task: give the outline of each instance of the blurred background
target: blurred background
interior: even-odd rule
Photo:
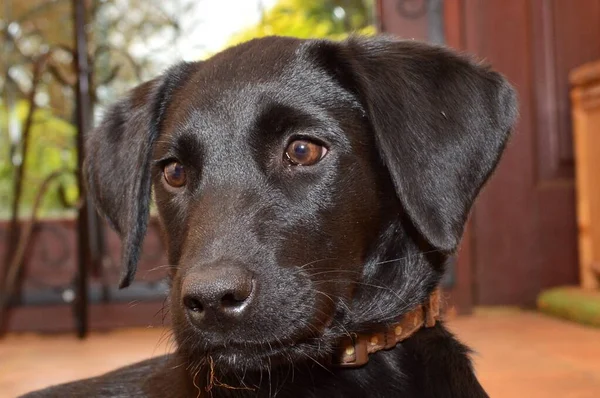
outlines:
[[[493,390],[509,396],[584,396],[600,389],[600,326],[600,0],[38,0],[3,0],[0,5],[0,346],[0,391],[22,391],[1,376],[11,370],[3,356],[25,369],[33,364],[20,356],[17,347],[36,347],[36,340],[19,340],[23,333],[62,333],[57,341],[67,344],[94,333],[125,328],[150,327],[160,330],[169,322],[163,306],[167,288],[164,271],[165,257],[155,221],[151,221],[136,282],[126,290],[118,291],[120,240],[80,197],[81,140],[107,106],[135,85],[154,76],[178,60],[202,60],[227,47],[259,36],[280,35],[341,39],[353,31],[368,35],[384,32],[408,39],[424,40],[474,54],[505,75],[519,90],[521,118],[500,167],[476,203],[461,247],[444,280],[449,315],[459,334],[494,360],[482,359],[484,379]],[[536,373],[522,385],[545,386],[548,395],[536,395],[537,387],[524,395],[507,394],[505,384],[519,379],[514,362]],[[500,358],[516,350],[531,355],[518,361]],[[113,364],[123,364],[144,354],[118,355]],[[65,373],[57,377],[64,380],[95,372]],[[149,348],[156,348],[160,333],[147,337]]]

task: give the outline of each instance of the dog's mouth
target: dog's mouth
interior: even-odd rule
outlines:
[[[309,361],[319,363],[325,363],[332,355],[335,340],[324,336],[310,337],[294,340],[274,340],[239,342],[229,342],[225,344],[207,349],[202,356],[215,366],[224,370],[261,370],[280,365],[292,365],[301,361]]]

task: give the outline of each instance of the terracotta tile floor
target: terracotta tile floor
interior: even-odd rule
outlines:
[[[563,398],[600,398],[600,330],[587,328],[534,313],[508,309],[479,309],[473,316],[456,318],[450,321],[450,326],[462,340],[468,343],[477,353],[474,358],[477,372],[482,383],[492,397]],[[15,335],[0,341],[0,397],[12,397],[27,391],[43,387],[53,382],[65,381],[98,374],[132,362],[168,351],[169,346],[163,329],[137,329],[95,334],[86,341],[79,341],[70,335],[51,336]]]

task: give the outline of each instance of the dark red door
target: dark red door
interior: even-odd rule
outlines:
[[[464,309],[472,304],[491,305],[497,304],[532,305],[539,291],[552,286],[577,283],[578,279],[573,158],[568,78],[568,73],[572,68],[588,61],[600,59],[600,0],[583,0],[575,2],[556,0],[443,0],[442,5],[445,40],[448,45],[475,54],[506,75],[518,90],[520,99],[520,119],[512,140],[498,170],[476,203],[459,255],[456,271],[455,301]],[[410,5],[414,11],[422,7],[435,7],[441,0],[380,0],[379,8],[382,30],[408,38],[427,39],[432,18],[426,14],[416,17],[398,12],[400,5]]]

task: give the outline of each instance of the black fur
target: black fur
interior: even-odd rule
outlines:
[[[338,340],[349,333],[388,327],[425,299],[439,283],[447,257],[457,249],[471,204],[498,162],[517,114],[515,92],[500,75],[444,48],[388,38],[352,38],[340,43],[273,37],[254,40],[227,50],[206,61],[176,66],[158,78],[133,90],[127,98],[113,106],[89,139],[86,172],[90,191],[97,205],[124,238],[122,287],[131,283],[148,218],[150,195],[152,185],[170,259],[172,286],[170,300],[177,353],[147,361],[98,377],[51,388],[28,396],[163,397],[475,397],[487,396],[473,373],[467,350],[442,325],[422,330],[392,350],[373,354],[366,367],[340,370],[327,363]],[[242,320],[207,323],[194,328],[182,304],[182,286],[187,278],[225,269],[232,264],[251,272],[259,290]],[[293,137],[311,138],[330,149],[325,158],[314,166],[289,166],[282,153]],[[188,184],[176,191],[165,184],[161,169],[169,159],[176,159],[186,167]]]

